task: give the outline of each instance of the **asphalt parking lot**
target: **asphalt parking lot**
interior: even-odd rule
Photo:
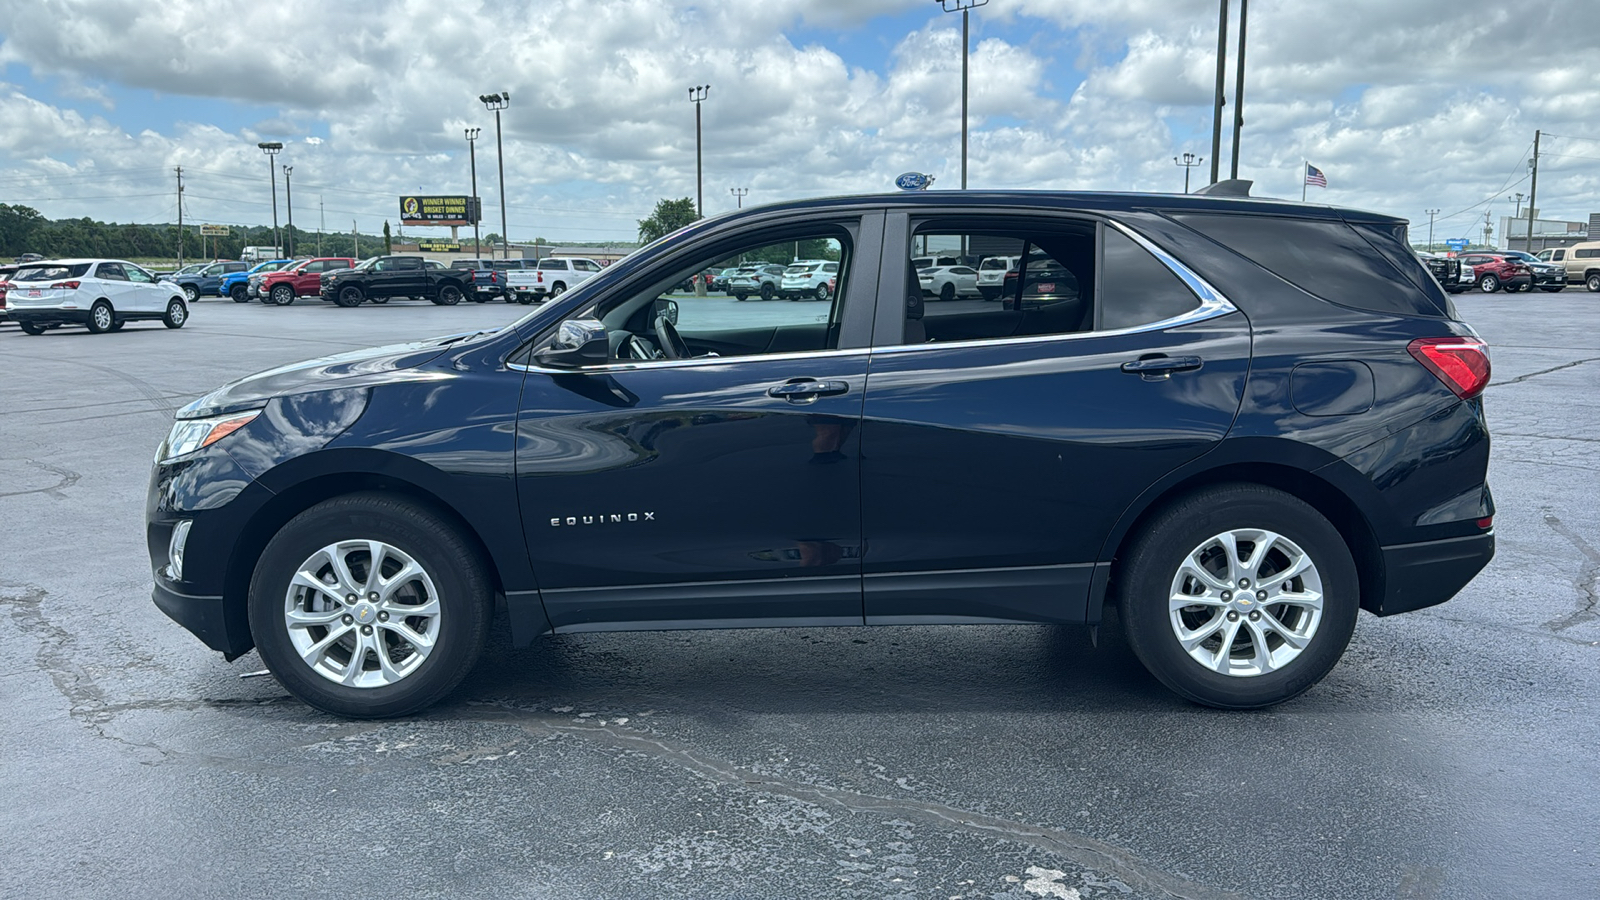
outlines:
[[[331,718],[288,698],[251,654],[229,665],[152,606],[142,513],[150,458],[179,405],[224,381],[280,363],[376,344],[499,325],[529,311],[519,305],[398,303],[345,310],[308,300],[286,309],[203,300],[179,332],[144,323],[101,337],[65,328],[34,338],[0,326],[0,837],[6,845],[0,896],[40,898],[334,896],[597,898],[1431,898],[1600,897],[1600,804],[1600,501],[1600,296],[1574,289],[1560,294],[1461,295],[1454,301],[1492,346],[1495,377],[1488,391],[1499,557],[1458,598],[1441,607],[1381,621],[1364,614],[1345,660],[1305,697],[1264,713],[1222,713],[1181,702],[1145,673],[1109,622],[1095,647],[1084,629],[1002,626],[562,635],[516,651],[501,637],[454,697],[414,720],[354,723]]]

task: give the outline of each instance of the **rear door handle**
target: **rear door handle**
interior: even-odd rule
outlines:
[[[1202,368],[1203,360],[1196,356],[1186,356],[1170,357],[1162,355],[1143,358],[1125,363],[1121,367],[1121,371],[1133,374],[1138,374],[1147,378],[1164,378],[1175,372],[1193,371]]]
[[[812,379],[795,379],[788,382],[771,387],[767,392],[769,396],[788,400],[795,403],[810,403],[819,397],[840,395],[848,392],[848,382],[834,380],[820,381]]]

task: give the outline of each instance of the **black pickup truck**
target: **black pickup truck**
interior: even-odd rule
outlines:
[[[449,269],[441,263],[418,256],[384,256],[352,269],[324,273],[320,281],[320,298],[346,308],[357,306],[366,300],[381,304],[395,297],[427,299],[438,305],[456,305],[474,289],[470,271]]]

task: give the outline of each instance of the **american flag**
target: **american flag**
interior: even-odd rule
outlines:
[[[1327,181],[1325,175],[1320,169],[1307,163],[1306,167],[1305,178],[1305,184],[1310,185],[1314,185],[1325,188],[1327,187]]]

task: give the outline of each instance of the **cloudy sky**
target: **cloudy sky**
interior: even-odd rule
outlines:
[[[960,18],[930,0],[584,0],[333,3],[298,0],[31,0],[0,5],[0,202],[31,205],[48,216],[151,223],[176,221],[174,165],[186,171],[185,221],[239,224],[271,223],[267,164],[256,142],[282,140],[281,164],[292,164],[296,225],[316,228],[320,203],[329,229],[377,230],[396,215],[399,193],[468,193],[467,127],[483,127],[477,162],[486,220],[500,220],[493,119],[476,97],[504,89],[513,99],[504,115],[506,187],[512,239],[629,240],[658,198],[694,195],[694,112],[687,88],[704,83],[706,214],[734,208],[730,187],[748,187],[747,205],[803,197],[890,189],[893,176],[912,169],[935,174],[935,190],[959,187]],[[1484,210],[1506,216],[1524,191],[1535,130],[1541,128],[1540,214],[1581,220],[1600,208],[1600,1],[1559,0],[1527,5],[1484,0],[1255,0],[1250,15],[1240,176],[1256,180],[1256,194],[1299,199],[1302,158],[1322,168],[1330,184],[1309,199],[1404,215],[1423,236],[1429,207],[1440,209],[1437,236],[1480,234]],[[1216,0],[993,0],[972,15],[971,187],[1181,191],[1184,173],[1172,160],[1185,150],[1207,158],[1195,185],[1208,176],[1217,19]]]

